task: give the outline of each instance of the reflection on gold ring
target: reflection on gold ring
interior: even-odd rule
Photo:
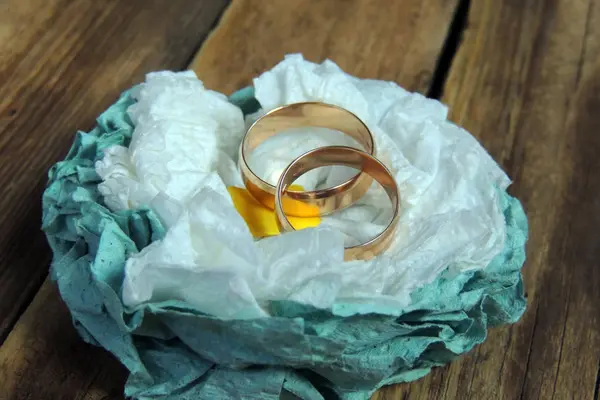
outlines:
[[[295,159],[283,172],[276,187],[275,200],[275,210],[279,227],[281,232],[288,232],[294,230],[287,217],[288,211],[282,201],[287,188],[299,177],[310,170],[324,166],[341,165],[357,169],[369,175],[381,185],[390,199],[393,207],[393,215],[389,224],[379,235],[365,243],[355,246],[344,248],[344,260],[367,260],[379,254],[388,248],[392,242],[394,233],[399,217],[400,196],[397,184],[390,171],[378,160],[365,152],[347,146],[325,146],[310,151]]]
[[[355,115],[347,110],[336,106],[318,102],[304,102],[292,104],[275,109],[269,112],[256,121],[248,130],[240,146],[239,163],[243,181],[247,189],[256,199],[269,208],[274,209],[275,187],[255,175],[248,165],[247,156],[262,143],[278,133],[292,128],[305,127],[320,127],[339,131],[348,135],[356,140],[371,155],[375,155],[375,147],[372,135],[366,125]],[[372,183],[372,178],[368,175],[360,172],[349,180],[334,187],[311,191],[290,191],[285,194],[283,200],[288,215],[302,217],[311,217],[325,215],[350,205],[364,195]]]

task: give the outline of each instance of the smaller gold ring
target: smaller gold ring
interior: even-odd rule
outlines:
[[[388,168],[373,156],[354,148],[343,146],[326,146],[315,149],[303,154],[290,163],[280,176],[275,194],[275,211],[279,227],[281,232],[289,232],[295,230],[287,218],[282,199],[288,186],[292,184],[298,177],[311,170],[322,166],[341,165],[360,170],[364,173],[369,175],[381,185],[391,200],[393,211],[392,219],[384,230],[374,238],[365,243],[350,247],[346,247],[344,251],[344,261],[370,259],[384,251],[391,245],[399,218],[399,212],[400,196],[397,184]]]
[[[260,118],[248,129],[240,147],[239,164],[244,185],[254,198],[270,209],[274,209],[275,193],[275,187],[258,177],[250,168],[247,161],[247,155],[270,137],[288,129],[302,127],[320,127],[339,131],[355,139],[364,149],[367,153],[375,155],[375,147],[373,137],[367,126],[355,115],[349,111],[337,106],[318,102],[305,102],[292,104],[272,110]],[[368,174],[359,173],[343,183],[329,188],[311,191],[289,191],[283,196],[286,210],[289,216],[306,217],[313,217],[327,214],[346,207],[352,204],[365,194],[372,182],[372,178]]]

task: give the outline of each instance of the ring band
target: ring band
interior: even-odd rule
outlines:
[[[394,233],[399,217],[399,210],[400,196],[397,184],[391,173],[379,160],[364,152],[354,148],[343,146],[325,146],[310,151],[298,157],[285,169],[280,177],[276,190],[275,209],[278,224],[281,232],[287,232],[295,230],[287,218],[282,201],[282,196],[290,184],[303,174],[313,169],[324,166],[341,165],[361,170],[372,177],[383,187],[391,201],[393,209],[393,215],[391,221],[383,231],[374,238],[363,244],[345,248],[344,257],[345,261],[370,259],[384,251],[391,245]]]
[[[240,147],[239,164],[244,184],[253,197],[270,209],[274,209],[275,193],[275,186],[266,182],[253,173],[247,162],[247,155],[269,138],[280,132],[288,129],[308,126],[326,128],[339,131],[355,139],[371,155],[375,155],[375,147],[373,137],[367,126],[355,115],[349,111],[333,105],[317,102],[305,102],[292,104],[272,110],[260,118],[248,129]],[[360,172],[349,180],[333,187],[311,191],[287,191],[283,200],[288,215],[302,217],[312,217],[325,215],[348,206],[364,195],[372,183],[372,178],[368,175]]]

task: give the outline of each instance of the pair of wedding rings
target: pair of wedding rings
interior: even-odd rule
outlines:
[[[240,147],[239,163],[243,181],[247,189],[259,202],[275,211],[280,231],[287,232],[295,230],[286,216],[309,217],[326,215],[349,206],[362,197],[372,184],[373,179],[381,185],[391,201],[393,209],[393,216],[386,228],[377,236],[365,243],[344,249],[344,260],[368,260],[390,247],[399,217],[399,192],[398,187],[391,173],[375,156],[376,151],[373,136],[365,124],[355,115],[349,111],[336,106],[318,102],[305,102],[291,104],[272,110],[260,118],[248,129]],[[247,162],[249,154],[269,138],[283,131],[301,127],[319,127],[339,131],[353,138],[363,147],[364,151],[344,146],[325,146],[306,152],[291,162],[281,175],[276,186],[267,183],[253,172]],[[357,174],[345,182],[333,187],[311,191],[293,191],[287,189],[298,177],[315,168],[335,165],[347,166],[359,170]]]

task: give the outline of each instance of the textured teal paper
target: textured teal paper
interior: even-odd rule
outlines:
[[[112,352],[131,372],[125,388],[126,396],[142,399],[275,399],[292,394],[302,399],[367,399],[380,386],[419,379],[433,367],[445,364],[485,340],[488,327],[517,321],[525,310],[521,272],[525,257],[524,249],[527,238],[527,220],[519,202],[504,192],[500,198],[507,226],[506,248],[482,271],[452,275],[445,273],[432,283],[413,293],[413,304],[398,317],[382,314],[356,315],[360,310],[349,304],[327,311],[287,301],[278,301],[268,304],[272,317],[253,320],[224,321],[201,313],[179,301],[146,304],[135,309],[125,309],[120,298],[125,264],[128,255],[163,237],[165,230],[150,208],[114,213],[105,207],[96,186],[100,181],[93,164],[103,156],[102,149],[117,144],[128,146],[134,128],[125,111],[135,101],[125,92],[119,100],[98,118],[96,127],[90,133],[79,132],[67,157],[50,169],[48,186],[43,197],[43,228],[54,253],[51,273],[72,315],[74,325],[83,338]],[[259,106],[249,87],[235,94],[229,99],[246,113],[254,112]]]

